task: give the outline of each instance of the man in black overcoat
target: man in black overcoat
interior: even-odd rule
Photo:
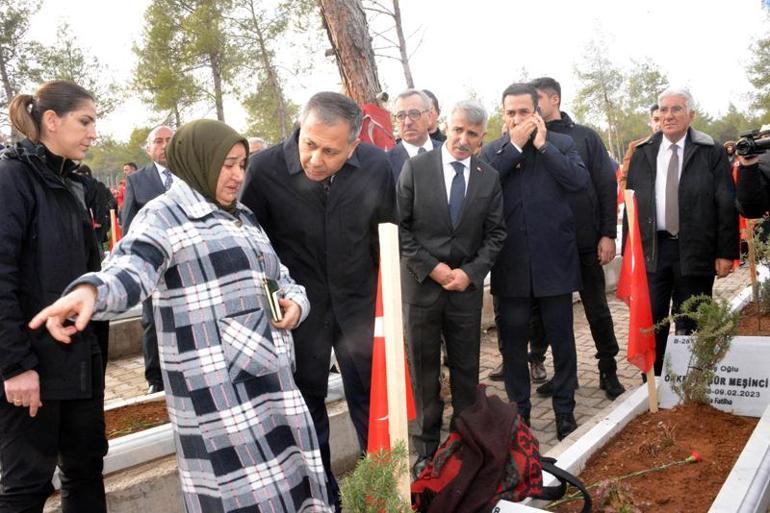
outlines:
[[[366,448],[367,440],[374,316],[379,258],[378,223],[395,221],[395,187],[388,159],[382,150],[369,144],[359,144],[358,136],[362,118],[361,110],[352,100],[340,94],[323,92],[313,95],[300,116],[300,127],[283,142],[251,156],[241,202],[253,210],[291,276],[306,289],[311,305],[309,316],[293,333],[296,357],[295,379],[313,418],[329,483],[330,498],[338,499],[337,483],[332,473],[329,446],[329,422],[325,405],[332,347],[342,376],[346,399],[362,452]]]
[[[710,136],[690,127],[695,115],[692,97],[687,89],[668,89],[659,95],[658,103],[662,129],[637,146],[630,163],[626,187],[636,193],[640,234],[644,253],[653,319],[656,324],[672,313],[678,313],[682,303],[690,297],[702,294],[711,296],[715,275],[720,278],[728,275],[739,252],[738,214],[735,203],[735,189],[725,149]],[[662,372],[669,329],[668,325],[656,331],[656,358],[654,366],[655,376]],[[691,320],[683,319],[676,323],[676,331],[685,334],[696,328]],[[624,234],[628,224],[624,218]]]

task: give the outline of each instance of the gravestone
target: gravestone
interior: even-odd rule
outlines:
[[[715,368],[716,375],[709,386],[709,401],[716,409],[744,416],[761,417],[770,402],[770,338],[754,336],[737,336],[732,341],[730,348],[722,361]],[[690,346],[693,336],[672,336],[668,338],[665,361],[670,363],[672,369],[681,379],[687,374],[691,355]],[[661,408],[670,408],[678,404],[680,400],[671,387],[674,377],[668,373],[668,366],[664,365],[663,373],[659,382],[659,400]]]

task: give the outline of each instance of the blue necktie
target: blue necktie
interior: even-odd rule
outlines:
[[[163,170],[164,177],[165,175],[164,186],[165,190],[168,191],[173,183],[173,179],[172,175],[168,169]]]
[[[453,178],[451,184],[449,202],[449,208],[450,216],[453,226],[456,227],[459,221],[463,203],[465,191],[464,166],[461,162],[456,161],[451,163],[451,164],[454,169],[456,174]]]

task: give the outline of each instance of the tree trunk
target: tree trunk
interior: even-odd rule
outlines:
[[[175,127],[174,125],[175,130],[182,126],[181,116],[178,103],[176,101],[174,104],[174,111]]]
[[[268,83],[275,93],[277,101],[276,114],[282,140],[289,136],[291,129],[287,111],[286,102],[278,76],[274,66],[271,60],[269,51],[266,44],[262,28],[255,13],[253,1],[250,4],[253,27],[256,33],[262,64],[266,74],[266,78]]]
[[[353,100],[360,104],[376,102],[376,96],[382,89],[378,78],[377,69],[365,14],[360,0],[319,0],[321,12],[324,24],[335,55],[338,67],[345,91]]]
[[[223,98],[222,87],[222,81],[219,58],[219,54],[213,53],[209,55],[209,59],[214,85],[214,97],[217,116],[217,120],[224,122]]]
[[[400,59],[403,69],[407,88],[412,89],[415,87],[414,82],[409,64],[406,42],[403,31],[399,1],[400,0],[393,0],[393,16],[395,23],[395,28],[397,33],[400,55]]]
[[[10,103],[11,99],[15,96],[15,92],[10,82],[7,70],[7,64],[3,54],[3,52],[0,48],[0,78],[1,78],[5,94],[7,99],[7,103]]]

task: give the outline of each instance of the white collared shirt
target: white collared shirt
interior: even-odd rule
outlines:
[[[666,187],[669,162],[673,154],[671,150],[672,146],[676,145],[679,160],[678,171],[678,176],[681,180],[682,167],[683,163],[686,134],[681,138],[673,143],[663,135],[656,160],[657,168],[655,184],[656,213],[657,227],[658,232],[667,230],[665,222],[666,200]]]
[[[449,203],[452,182],[457,173],[451,163],[458,161],[449,152],[446,147],[446,142],[441,147],[443,171],[447,201]],[[467,192],[467,187],[469,176],[470,157],[458,162],[463,163],[464,169],[463,173],[465,188],[463,192]]]
[[[402,139],[401,142],[409,157],[410,158],[414,157],[419,154],[419,149],[423,148],[427,151],[433,150],[433,146],[431,138],[427,137],[425,142],[420,146],[413,145],[409,143]]]
[[[161,182],[165,187],[166,177],[165,172],[167,169],[166,167],[162,165],[157,162],[154,162],[155,165],[157,169]],[[174,180],[176,180],[177,177],[171,173],[172,175],[172,185]]]

